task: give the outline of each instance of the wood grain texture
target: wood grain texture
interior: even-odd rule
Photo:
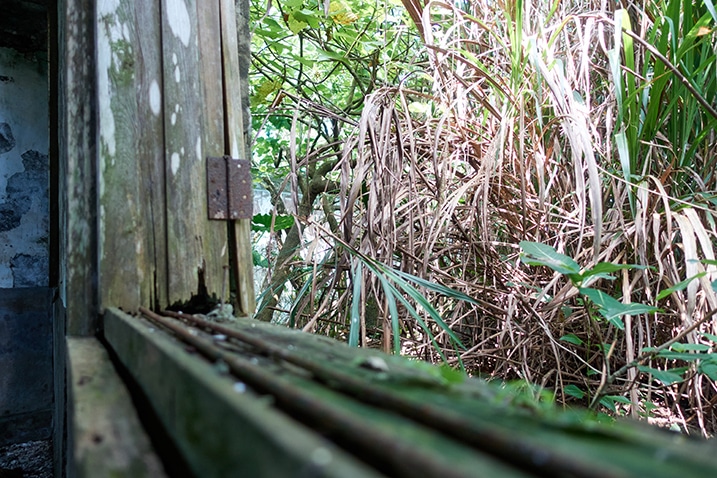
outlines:
[[[162,0],[162,29],[164,65],[164,98],[167,213],[168,293],[168,302],[184,301],[198,291],[199,270],[203,270],[208,293],[220,294],[222,289],[223,267],[226,263],[226,224],[207,219],[205,156],[217,154],[216,148],[223,149],[223,133],[219,128],[223,121],[217,122],[214,95],[221,95],[221,88],[216,82],[221,73],[221,64],[217,55],[219,51],[219,31],[211,32],[205,25],[216,23],[210,16],[219,14],[213,2],[202,2],[201,6],[194,0]]]
[[[245,139],[245,122],[241,87],[242,81],[238,51],[237,17],[234,0],[221,0],[221,31],[224,84],[224,106],[226,118],[227,153],[234,158],[241,158],[247,150]],[[237,287],[235,308],[238,315],[245,316],[251,316],[254,312],[256,307],[254,290],[252,249],[251,238],[251,219],[240,219],[229,223],[234,230],[230,237],[235,238],[232,242],[234,261],[234,275]]]
[[[116,309],[108,309],[106,316],[106,337],[120,359],[131,372],[194,472],[203,478],[236,476],[259,477],[290,477],[311,476],[353,478],[372,478],[377,476],[371,469],[351,457],[324,438],[283,415],[266,401],[248,391],[239,393],[231,381],[215,367],[191,354],[187,354],[182,346],[160,330],[147,326],[147,322],[127,315]],[[330,456],[329,460],[316,461],[317,456]]]
[[[163,239],[164,229],[163,166],[164,157],[161,100],[162,65],[159,20],[159,5],[153,2],[114,1],[100,0],[97,5],[98,97],[100,111],[99,194],[100,214],[99,237],[100,283],[100,311],[110,304],[134,311],[139,305],[149,306],[166,297],[166,287],[155,287],[155,281],[165,283],[158,271],[164,271]],[[154,296],[160,289],[162,297]]]
[[[58,34],[60,65],[58,69],[59,95],[58,104],[59,174],[61,179],[59,187],[60,241],[59,250],[62,250],[59,281],[60,297],[67,310],[67,333],[75,335],[92,335],[99,327],[98,308],[97,271],[97,245],[96,168],[97,160],[96,141],[96,103],[94,53],[94,20],[92,14],[94,2],[90,0],[62,0],[58,6]]]
[[[130,396],[116,372],[103,346],[95,338],[67,338],[68,388],[70,394],[69,429],[71,447],[68,451],[68,476],[88,478],[123,476],[137,478],[162,478],[166,476],[160,461],[155,454],[134,410]]]

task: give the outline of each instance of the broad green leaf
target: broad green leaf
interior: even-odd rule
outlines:
[[[607,320],[620,329],[624,329],[624,325],[620,316],[627,315],[636,315],[644,313],[652,313],[660,310],[653,306],[637,303],[632,303],[624,304],[613,298],[607,294],[599,290],[590,288],[580,288],[580,293],[588,297],[598,308],[599,313]]]
[[[616,413],[617,411],[615,404],[613,400],[606,396],[600,399],[599,403],[613,413]]]
[[[301,31],[309,26],[307,22],[301,21],[297,19],[291,14],[288,19],[288,24],[289,28],[294,34],[298,34]]]
[[[317,56],[320,61],[344,61],[345,57],[343,54],[331,51],[325,50],[321,50],[317,52]]]
[[[574,334],[571,334],[573,333],[562,336],[559,340],[570,343],[576,345],[582,345],[583,341],[578,337]]]
[[[571,396],[575,398],[580,399],[584,398],[586,394],[580,388],[573,384],[569,384],[564,387],[563,391],[565,395]]]
[[[647,268],[647,266],[640,265],[636,264],[616,264],[608,262],[600,262],[593,267],[585,271],[583,271],[582,275],[584,279],[598,274],[609,274],[625,269],[631,270],[635,269],[642,270]]]
[[[662,358],[670,360],[675,360],[694,361],[702,359],[708,354],[701,354],[682,352],[674,352],[665,350],[661,350],[656,356]]]
[[[261,267],[268,268],[269,266],[268,260],[262,254],[255,250],[252,250],[253,265]]]
[[[670,349],[676,352],[691,352],[689,351],[704,352],[708,351],[712,348],[708,345],[704,344],[679,343],[675,343],[671,345]]]
[[[706,361],[700,363],[698,367],[698,371],[708,377],[712,380],[717,381],[717,362],[713,361]]]
[[[523,262],[529,265],[540,265],[547,266],[559,273],[571,276],[580,274],[580,266],[571,258],[566,255],[558,253],[553,247],[545,244],[527,241],[521,241],[519,245],[523,251],[522,258]]]
[[[608,398],[614,402],[626,404],[632,404],[631,400],[626,397],[621,396],[617,395],[608,395],[604,398]]]
[[[717,335],[712,334],[703,332],[704,333],[701,333],[702,336],[715,343],[717,343]]]
[[[656,369],[646,366],[638,366],[639,370],[644,373],[651,374],[654,379],[666,385],[670,385],[675,383],[679,383],[684,380],[680,373],[675,373],[674,371],[666,370],[662,370]],[[681,370],[679,369],[672,369],[675,370]]]
[[[272,214],[257,214],[252,217],[252,231],[259,232],[270,232],[272,224]],[[290,215],[276,215],[274,219],[274,230],[281,230],[290,229],[294,223],[294,217]]]
[[[706,272],[701,272],[672,286],[659,292],[656,298],[658,301],[668,296],[674,292],[683,290],[694,280],[706,275]]]

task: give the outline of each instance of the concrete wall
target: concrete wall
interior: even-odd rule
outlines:
[[[20,53],[10,48],[0,48],[0,288],[47,286],[49,270],[49,171],[48,156],[49,132],[48,87],[48,69],[46,53]]]

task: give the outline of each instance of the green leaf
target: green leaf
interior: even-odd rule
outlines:
[[[317,56],[320,61],[337,61],[341,62],[345,60],[345,56],[343,54],[331,51],[325,50],[321,50],[317,52]]]
[[[274,218],[274,231],[289,229],[294,225],[294,217],[290,215],[279,215],[273,216],[270,214],[257,214],[252,217],[252,231],[259,232],[271,232],[272,218]]]
[[[252,250],[253,265],[263,267],[268,269],[269,265],[268,260],[262,254],[255,250]]]
[[[704,333],[701,333],[702,336],[715,343],[717,343],[717,335],[712,334],[702,332]]]
[[[713,361],[707,361],[699,364],[698,368],[698,372],[702,373],[714,381],[717,381],[717,362]]]
[[[662,358],[670,360],[675,360],[694,361],[705,358],[708,354],[700,354],[681,352],[674,352],[665,350],[661,350],[656,356]]]
[[[626,397],[621,396],[617,395],[608,395],[604,398],[607,398],[613,401],[613,402],[627,404],[632,404],[631,400]]]
[[[563,390],[564,394],[578,399],[582,399],[584,398],[586,394],[580,388],[573,384],[570,384],[565,386]]]
[[[288,23],[289,29],[293,32],[291,33],[297,34],[301,31],[309,26],[306,22],[297,20],[293,15],[290,15],[288,19]]]
[[[449,384],[458,384],[462,383],[466,380],[467,376],[464,372],[458,369],[452,367],[444,363],[438,365],[442,378]]]
[[[545,244],[527,241],[521,241],[519,245],[523,251],[522,258],[523,262],[529,265],[538,265],[547,266],[559,273],[571,276],[580,275],[580,266],[571,258],[563,254],[558,253],[553,247]]]
[[[670,349],[676,352],[689,352],[691,351],[702,352],[708,351],[712,348],[708,345],[704,344],[676,343],[675,343],[671,345]]]
[[[660,310],[653,306],[637,303],[632,303],[624,304],[613,298],[607,294],[599,290],[590,288],[580,288],[580,293],[589,298],[598,308],[599,313],[607,320],[623,331],[624,325],[620,316],[627,315],[636,315],[644,313],[652,313]]]
[[[359,343],[360,321],[360,309],[362,297],[362,270],[363,270],[361,261],[357,260],[354,265],[352,273],[353,291],[351,304],[350,327],[348,344],[353,347],[357,347]]]
[[[574,334],[571,334],[573,333],[562,336],[559,340],[570,343],[576,345],[582,345],[583,341],[578,337]]]
[[[707,274],[705,272],[701,272],[672,286],[659,292],[656,298],[658,301],[668,296],[672,293],[678,291],[684,290],[688,286],[690,282]]]
[[[614,280],[616,278],[611,274],[624,269],[631,270],[637,269],[641,270],[648,267],[636,264],[617,264],[606,262],[600,262],[593,267],[581,273],[583,285],[587,286],[588,282],[587,279],[592,279],[591,283],[598,279]]]
[[[654,379],[666,385],[669,385],[682,382],[684,380],[680,373],[673,372],[679,370],[685,371],[683,369],[661,370],[652,368],[647,366],[641,366],[641,365],[637,368],[644,373],[651,374]]]
[[[615,404],[613,400],[606,396],[600,399],[599,403],[613,413],[616,413],[617,411]]]

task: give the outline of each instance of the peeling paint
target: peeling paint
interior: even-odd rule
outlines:
[[[46,286],[49,278],[49,189],[48,124],[47,72],[42,69],[47,59],[39,55],[18,53],[13,49],[0,48],[0,76],[14,78],[13,82],[0,82],[0,288]]]
[[[97,14],[103,25],[99,30],[97,36],[98,88],[100,123],[100,138],[106,149],[106,153],[112,158],[116,153],[115,124],[114,116],[111,106],[111,91],[109,75],[114,63],[119,63],[112,50],[112,43],[121,38],[121,27],[115,23],[114,10],[119,7],[119,2],[108,1],[99,3]]]
[[[195,144],[195,149],[197,160],[201,161],[202,159],[202,142],[201,137],[197,137],[196,146]]]
[[[180,165],[180,155],[176,152],[171,155],[171,170],[173,175],[176,175]]]
[[[181,79],[181,75],[179,66],[175,66],[174,73],[175,80],[178,84],[179,83]]]
[[[167,11],[166,11],[168,22],[173,34],[183,43],[185,47],[188,47],[191,35],[191,28],[190,19],[186,5],[183,0],[167,0],[166,5]]]
[[[159,116],[161,111],[161,92],[157,80],[152,80],[149,91],[149,99],[150,107],[152,112],[155,116]]]

